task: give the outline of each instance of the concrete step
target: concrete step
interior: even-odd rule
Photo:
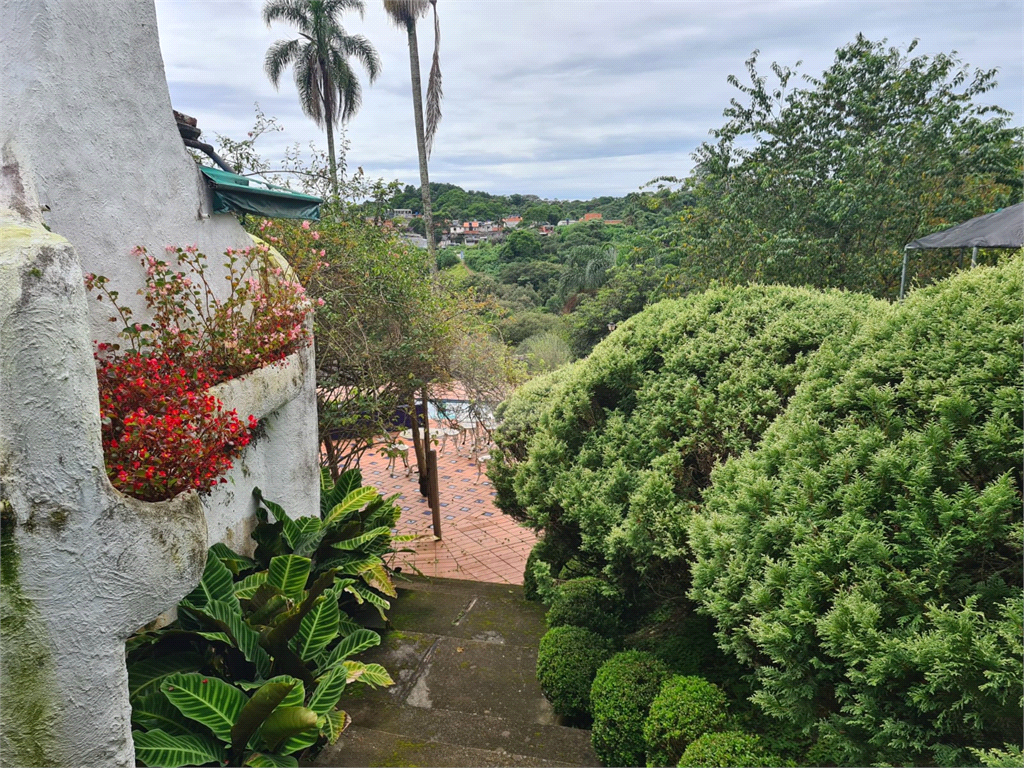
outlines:
[[[436,579],[413,579],[402,584],[388,614],[390,627],[364,613],[356,619],[381,631],[382,645],[358,656],[362,662],[383,664],[397,684],[376,690],[353,684],[339,705],[351,715],[354,722],[335,746],[325,749],[314,763],[318,766],[548,766],[599,766],[591,746],[589,731],[563,726],[540,691],[535,674],[538,641],[546,630],[543,608],[523,599],[520,587]]]
[[[368,768],[429,766],[433,768],[501,768],[519,766],[540,768],[575,765],[576,764],[492,750],[487,750],[439,742],[433,742],[407,736],[354,726],[350,726],[335,745],[324,750],[313,765],[345,768],[358,766]]]

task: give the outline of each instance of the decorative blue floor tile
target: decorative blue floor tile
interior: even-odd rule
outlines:
[[[421,513],[424,515],[431,515],[431,510],[426,510]]]
[[[465,506],[460,508],[460,511],[469,511],[470,509],[469,507],[465,507]]]
[[[454,516],[450,515],[445,516],[446,521],[447,520],[451,520],[454,519]]]
[[[476,498],[475,503],[481,504],[485,503],[483,499],[477,499]]]
[[[483,515],[484,516],[490,517],[494,515],[493,514],[492,512],[484,512]]]
[[[447,503],[443,503],[443,502],[439,504],[442,507],[446,507],[450,505]]]

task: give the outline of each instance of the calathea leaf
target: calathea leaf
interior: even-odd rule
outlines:
[[[173,706],[163,693],[157,690],[157,692],[137,699],[132,704],[131,723],[148,731],[160,729],[171,735],[188,735],[193,733],[194,729],[177,708]]]
[[[332,527],[348,519],[351,515],[360,510],[380,495],[373,486],[365,486],[354,490],[347,494],[345,498],[328,511],[323,520],[324,527]]]
[[[132,734],[137,759],[146,766],[158,766],[162,768],[179,768],[183,766],[195,766],[215,762],[222,765],[227,759],[227,753],[223,746],[211,738],[195,734],[185,735],[170,734],[160,729],[156,729],[146,732],[134,730]]]
[[[318,727],[321,735],[325,736],[331,745],[335,744],[343,731],[350,725],[352,721],[350,716],[346,712],[339,710],[332,710],[318,717]]]
[[[257,589],[265,583],[268,577],[267,571],[259,571],[259,572],[251,574],[239,581],[234,583],[234,590],[236,597],[240,600],[251,598],[255,593]]]
[[[253,768],[298,768],[298,763],[297,759],[289,755],[285,755],[273,754],[265,752],[252,752],[242,765]]]
[[[291,706],[293,707],[278,707],[265,720],[261,729],[261,739],[269,751],[275,752],[284,746],[284,742],[303,732],[317,727],[317,716],[315,712],[304,707]]]
[[[346,686],[347,670],[340,666],[331,670],[317,680],[317,686],[312,695],[308,705],[311,710],[322,716],[333,711],[343,693]]]
[[[268,682],[253,694],[239,713],[235,722],[231,729],[231,737],[232,757],[235,762],[239,761],[251,737],[269,716],[283,701],[299,682],[292,682]]]
[[[248,699],[242,691],[218,678],[193,673],[168,676],[161,685],[161,690],[168,699],[183,715],[208,727],[216,737],[225,742],[231,742],[231,730]]]
[[[328,512],[344,500],[347,495],[362,486],[362,477],[359,468],[354,468],[341,474],[336,482],[332,481],[328,469],[323,469],[321,475],[320,518],[325,518]]]
[[[202,610],[193,611],[199,620],[217,630],[229,635],[237,648],[241,650],[246,659],[255,665],[260,678],[268,676],[271,670],[271,660],[266,651],[260,646],[260,635],[242,619],[240,613],[235,613],[232,606],[219,601],[213,601]]]
[[[270,561],[268,583],[281,589],[286,596],[297,603],[302,600],[310,570],[311,562],[309,558],[290,555],[276,556]]]
[[[315,603],[313,608],[302,618],[297,635],[292,641],[292,649],[307,663],[312,661],[319,652],[337,637],[340,620],[340,610],[336,600],[322,595]]]
[[[384,536],[389,535],[392,530],[388,527],[383,526],[375,528],[360,535],[346,540],[333,543],[330,545],[335,549],[343,551],[351,551],[358,550],[378,538]]]
[[[224,544],[219,542],[210,547],[210,555],[215,555],[229,569],[233,576],[237,576],[242,572],[253,568],[257,565],[254,560],[236,553]]]
[[[128,668],[130,700],[134,703],[136,700],[159,692],[160,685],[164,678],[174,674],[197,671],[203,666],[204,660],[199,654],[190,653],[162,656],[131,664]]]
[[[194,608],[202,608],[212,601],[237,602],[234,593],[234,586],[231,572],[223,562],[211,552],[208,553],[203,575],[198,586],[184,598],[183,602]]]
[[[381,641],[380,635],[368,629],[360,628],[343,638],[323,659],[320,668],[330,670],[347,658],[368,649],[379,645]]]

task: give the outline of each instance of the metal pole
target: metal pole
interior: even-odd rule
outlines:
[[[908,259],[908,249],[905,247],[904,252],[902,266],[902,271],[899,295],[899,300],[902,301],[904,297]]]
[[[973,270],[977,265],[977,261],[978,247],[974,246],[972,250],[971,267]]]

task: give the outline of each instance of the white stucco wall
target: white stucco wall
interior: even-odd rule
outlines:
[[[105,275],[139,316],[144,306],[134,289],[142,284],[143,270],[129,251],[138,244],[159,255],[166,245],[197,245],[217,266],[226,247],[245,248],[250,241],[232,215],[209,215],[206,187],[176,128],[159,45],[154,0],[4,0],[0,28],[0,147],[13,139],[32,163],[40,204],[50,209],[43,217],[53,231],[66,237],[76,248],[84,271]],[[110,340],[117,329],[105,320],[110,313],[98,304],[89,308],[93,339]],[[218,126],[199,126],[212,133]]]
[[[2,577],[0,581],[0,696],[0,766],[134,766],[124,649],[127,636],[187,595],[201,576],[207,548],[206,525],[197,495],[188,492],[169,502],[150,504],[129,499],[112,488],[104,471],[98,398],[81,267],[70,243],[22,215],[31,209],[31,194],[6,207],[5,194],[19,180],[5,151],[0,183],[0,526],[2,542]]]

